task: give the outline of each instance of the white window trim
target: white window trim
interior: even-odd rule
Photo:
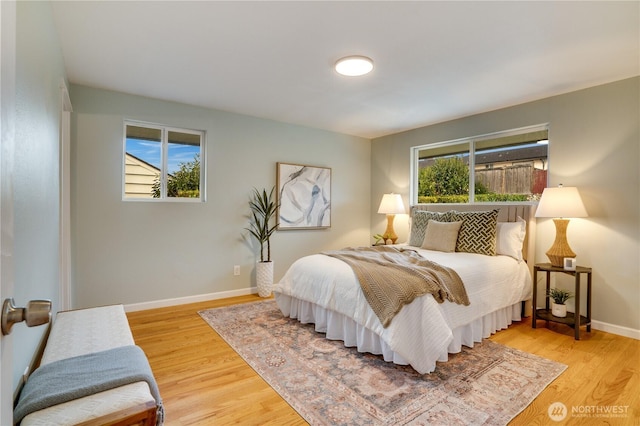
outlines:
[[[147,202],[156,203],[160,202],[179,203],[199,203],[206,202],[206,166],[205,162],[206,154],[206,131],[184,128],[128,119],[123,122],[122,164],[121,177],[121,193],[122,201],[129,202]],[[168,161],[168,149],[165,149],[166,141],[168,132],[172,131],[198,135],[200,136],[200,198],[171,197],[151,198],[141,198],[125,197],[125,188],[126,184],[125,180],[126,166],[126,148],[127,134],[126,129],[127,125],[151,128],[160,130],[162,143],[161,156],[161,191],[164,195],[167,182],[167,173],[166,173]]]
[[[544,123],[535,125],[480,135],[476,136],[457,139],[416,146],[410,148],[410,174],[409,197],[411,205],[418,204],[417,174],[419,167],[419,154],[421,150],[430,149],[467,143],[469,148],[469,166],[470,170],[475,170],[475,143],[494,138],[514,136],[519,134],[545,130],[550,131],[549,123]],[[475,188],[475,173],[469,173],[470,179],[469,188]],[[474,191],[469,191],[469,204],[475,203],[475,196]]]

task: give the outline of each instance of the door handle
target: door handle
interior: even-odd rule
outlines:
[[[1,316],[1,330],[3,335],[7,335],[11,333],[11,329],[14,323],[25,321],[27,326],[31,327],[49,323],[51,316],[51,301],[47,300],[33,300],[28,302],[26,307],[22,308],[15,307],[13,298],[8,298],[4,300]]]

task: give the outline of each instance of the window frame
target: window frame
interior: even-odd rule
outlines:
[[[123,123],[123,131],[121,185],[121,193],[122,201],[129,202],[167,202],[190,203],[201,203],[206,202],[206,189],[205,185],[206,179],[206,131],[159,124],[149,122],[125,119]],[[160,146],[161,152],[160,183],[161,181],[161,196],[157,198],[126,197],[126,175],[127,141],[127,126],[141,127],[151,129],[160,130],[161,134]],[[200,169],[199,198],[187,197],[166,197],[168,177],[169,145],[168,136],[170,132],[175,132],[193,135],[198,135],[200,139],[199,151],[200,159]]]
[[[475,144],[487,140],[513,136],[540,131],[547,131],[548,140],[550,129],[549,123],[545,123],[535,125],[518,128],[469,137],[450,140],[410,147],[410,169],[409,196],[410,204],[414,205],[418,204],[418,175],[419,169],[420,151],[427,149],[434,149],[451,146],[467,144],[469,156],[469,171],[475,170],[476,152]],[[469,202],[464,204],[477,204],[475,201],[475,173],[469,172]],[[549,168],[549,153],[547,150],[547,171]],[[498,201],[497,203],[508,203]]]

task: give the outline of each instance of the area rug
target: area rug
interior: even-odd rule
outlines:
[[[341,341],[330,341],[324,338],[324,334],[315,332],[313,325],[303,325],[296,320],[284,317],[273,299],[200,311],[200,316],[271,386],[311,425],[504,425],[529,405],[534,398],[565,369],[565,365],[507,347],[487,340],[450,357],[447,363],[439,363],[433,373],[421,375],[410,367],[385,362],[381,356],[360,353],[354,348],[346,348]]]

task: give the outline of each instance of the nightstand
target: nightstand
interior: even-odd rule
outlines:
[[[533,293],[532,328],[537,328],[537,319],[539,319],[568,325],[574,328],[576,340],[580,340],[580,326],[586,326],[586,332],[591,332],[591,297],[592,269],[587,267],[577,266],[575,271],[565,270],[564,268],[552,266],[550,263],[540,263],[534,265],[533,280]],[[538,272],[546,272],[546,290],[545,295],[549,294],[551,273],[564,273],[575,277],[575,313],[568,312],[565,318],[553,316],[551,312],[549,297],[545,296],[545,308],[537,308],[537,278]],[[581,285],[581,274],[587,274],[587,310],[586,317],[580,315]]]

